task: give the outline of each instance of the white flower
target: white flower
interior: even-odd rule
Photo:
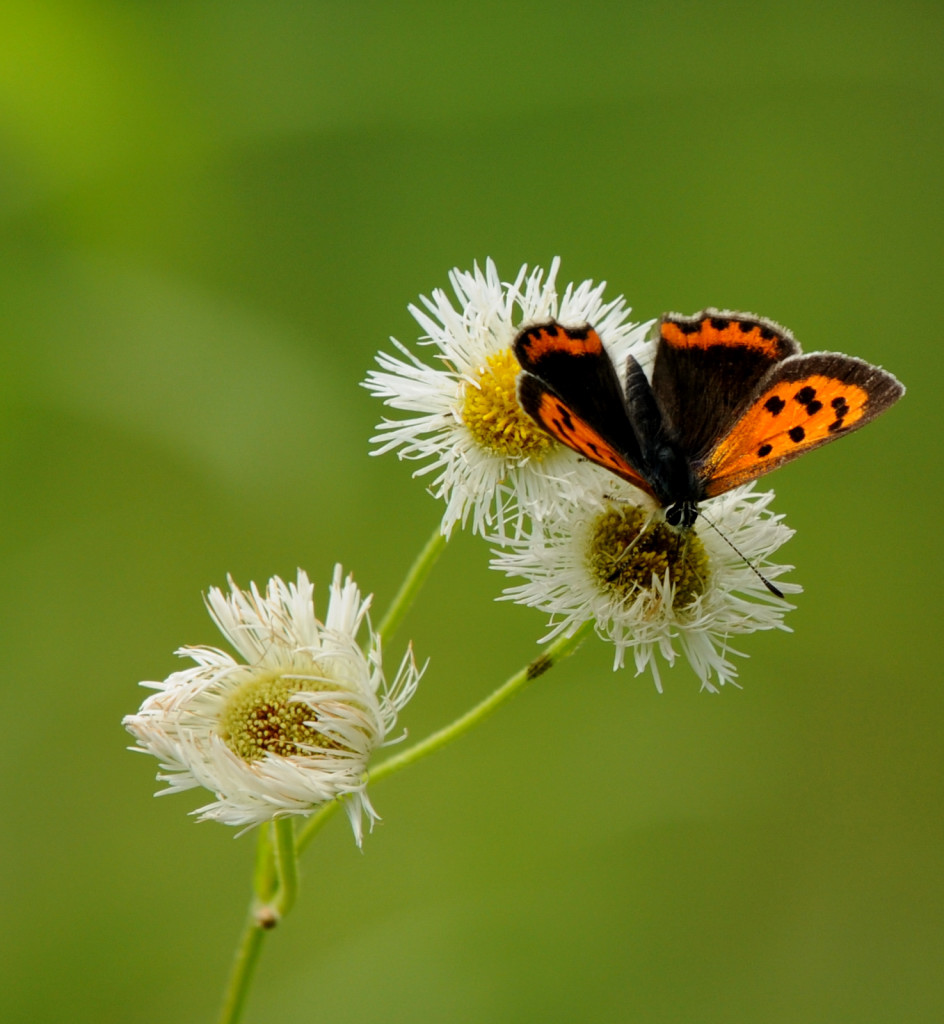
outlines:
[[[424,332],[420,342],[433,348],[430,366],[395,339],[391,339],[403,358],[381,352],[376,359],[382,369],[370,371],[363,385],[393,408],[418,414],[408,419],[385,419],[377,426],[374,455],[396,449],[400,458],[423,461],[415,476],[434,474],[429,490],[446,503],[441,532],[447,536],[457,522],[465,526],[471,514],[473,530],[503,536],[509,524],[515,534],[522,528],[524,514],[540,518],[551,513],[561,501],[575,498],[596,472],[538,428],[517,404],[516,381],[519,367],[511,346],[523,324],[553,318],[567,326],[594,325],[618,366],[631,351],[644,363],[648,360],[642,344],[652,322],[640,325],[625,321],[630,311],[622,297],[603,302],[605,283],[568,285],[560,297],[555,286],[560,260],[555,258],[548,273],[523,266],[512,283],[502,283],[492,260],[487,261],[484,273],[476,265],[471,273],[455,270],[449,275],[457,305],[443,289],[421,299],[424,308],[409,307]]]
[[[359,846],[362,838],[362,816],[371,823],[378,817],[367,796],[365,771],[370,753],[386,742],[398,713],[414,693],[420,674],[408,652],[391,684],[383,676],[379,639],[370,628],[365,649],[355,639],[367,616],[371,598],[363,599],[352,578],[342,579],[341,567],[336,565],[324,623],[315,618],[312,583],[301,569],[294,584],[273,576],[263,596],[254,585],[246,592],[230,581],[229,595],[213,587],[207,597],[208,609],[217,626],[244,661],[213,647],[183,647],[176,653],[193,661],[195,666],[172,674],[164,681],[141,684],[157,691],[146,699],[137,714],[125,717],[124,724],[138,742],[132,749],[158,756],[163,770],[157,777],[168,785],[162,794],[202,786],[215,793],[216,800],[192,812],[200,818],[246,827],[288,814],[308,815],[327,802],[342,796]]]
[[[741,487],[706,503],[693,529],[681,532],[665,524],[663,514],[638,504],[638,492],[611,477],[600,481],[567,515],[554,523],[534,524],[532,531],[493,553],[492,567],[528,582],[505,589],[502,597],[549,612],[551,629],[541,643],[561,634],[571,636],[584,621],[593,620],[597,634],[615,645],[614,669],[621,667],[629,649],[638,674],[648,668],[661,691],[657,652],[671,666],[680,653],[688,660],[706,690],[736,679],[729,637],[764,629],[788,629],[781,620],[791,605],[769,593],[757,572],[772,580],[792,568],[767,561],[793,533],[778,516],[767,510],[774,494]],[[781,591],[795,594],[802,589],[797,584],[779,583]]]

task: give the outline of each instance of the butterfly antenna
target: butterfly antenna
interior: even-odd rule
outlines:
[[[724,533],[707,517],[703,511],[699,510],[699,514],[704,520],[737,554],[765,586],[767,590],[780,599],[785,599],[785,595],[768,579],[756,567],[731,540],[728,536]]]

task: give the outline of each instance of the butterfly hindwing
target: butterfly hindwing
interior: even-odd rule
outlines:
[[[713,496],[750,481],[812,449],[827,443],[868,423],[900,398],[905,390],[894,376],[880,368],[853,357],[835,353],[793,355],[770,369],[731,428],[695,468],[703,483],[705,497]]]
[[[729,430],[760,381],[773,365],[801,351],[790,332],[772,321],[749,314],[707,309],[690,317],[666,313],[660,320],[658,345],[653,373],[652,387],[664,415],[667,428],[682,449],[695,459],[706,454],[715,442]]]
[[[518,395],[520,404],[549,434],[575,451],[650,493],[651,489],[644,476],[642,453],[636,431],[629,417],[619,379],[596,331],[588,326],[577,328],[565,327],[552,321],[525,328],[516,339],[514,349],[522,370],[519,376]]]
[[[550,434],[559,441],[581,455],[646,491],[651,493],[650,487],[631,462],[585,420],[576,415],[564,401],[551,391],[537,378],[529,374],[522,374],[518,387],[518,397],[522,408]]]

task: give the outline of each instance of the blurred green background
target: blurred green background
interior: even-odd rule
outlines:
[[[661,697],[648,679],[610,671],[611,650],[595,640],[464,741],[372,791],[383,821],[358,854],[340,817],[306,855],[300,905],[266,947],[247,1022],[882,1022],[944,1019],[941,698],[940,428],[944,9],[938,2],[858,3],[344,3],[7,0],[0,15],[0,308],[3,320],[1,417],[4,675],[2,1017],[6,1022],[205,1022],[213,1019],[245,908],[254,838],[186,819],[199,795],[153,800],[155,760],[128,753],[120,720],[141,702],[138,680],[164,678],[181,643],[218,643],[200,595],[231,572],[241,584],[304,567],[324,586],[337,559],[384,605],[442,511],[397,459],[366,456],[381,406],[357,385],[389,336],[417,337],[405,305],[446,282],[448,269],[494,257],[503,276],[562,255],[561,281],[605,278],[645,318],[712,305],[752,310],[788,324],[806,348],[842,350],[888,366],[910,387],[905,401],[865,432],[776,473],[777,508],[799,532],[784,553],[805,589],[788,621],[796,633],[746,637],[741,689],[701,695],[687,666],[666,673]],[[418,738],[467,707],[533,654],[545,622],[536,612],[493,602],[501,586],[478,539],[456,536],[404,630],[432,665],[402,722]]]

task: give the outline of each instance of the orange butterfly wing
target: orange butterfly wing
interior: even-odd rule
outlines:
[[[788,330],[773,321],[750,314],[710,308],[692,316],[666,314],[661,318],[652,383],[668,431],[690,460],[702,459],[733,426],[746,403],[775,364],[801,352],[800,347]]]
[[[654,496],[651,486],[623,456],[585,420],[576,415],[557,395],[553,393],[536,377],[526,373],[519,382],[519,400],[523,408],[553,437],[582,456],[621,477],[640,489]]]
[[[564,445],[654,496],[652,487],[636,467],[642,463],[642,454],[634,427],[628,418],[623,390],[616,372],[597,332],[590,326],[566,327],[552,320],[524,328],[514,342],[514,350],[522,368],[518,383],[518,398],[523,409],[545,430]]]
[[[749,482],[808,451],[834,440],[865,425],[896,402],[904,392],[903,386],[888,372],[856,358],[834,353],[816,353],[789,357],[772,368],[761,381],[754,396],[729,431],[695,468],[703,482],[705,496],[710,497]]]

